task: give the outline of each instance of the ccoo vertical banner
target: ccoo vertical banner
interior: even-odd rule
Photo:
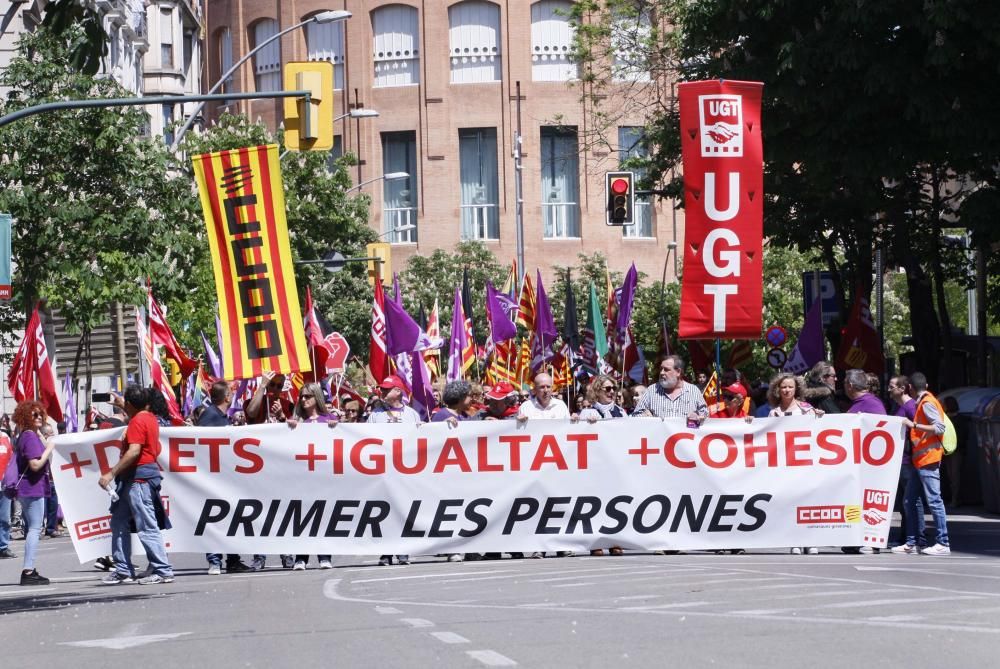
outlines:
[[[763,166],[760,115],[762,83],[712,80],[679,84],[679,94],[686,219],[684,269],[678,331],[681,338],[699,339],[722,338],[759,338],[761,330],[762,306]]]
[[[11,260],[11,240],[12,230],[11,215],[4,213],[0,213],[0,300],[12,300]]]
[[[311,370],[293,270],[285,212],[285,205],[277,144],[244,148],[194,156],[193,163],[208,233],[221,318],[225,368],[231,380],[255,377],[267,370],[283,373]]]

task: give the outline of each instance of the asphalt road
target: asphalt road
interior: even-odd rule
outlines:
[[[25,588],[16,585],[21,560],[0,560],[0,635],[3,666],[89,667],[346,667],[688,667],[721,666],[746,667],[942,666],[993,667],[1000,656],[1000,517],[971,514],[951,517],[952,557],[846,555],[829,547],[814,557],[767,551],[735,556],[698,553],[668,556],[639,553],[616,557],[581,557],[449,563],[438,557],[416,558],[411,566],[377,567],[375,557],[338,557],[332,570],[288,571],[272,565],[261,573],[208,576],[200,555],[173,555],[178,577],[173,584],[102,586],[102,573],[77,562],[68,539],[43,539],[37,567],[54,582],[49,587]],[[23,541],[12,546],[20,554]]]

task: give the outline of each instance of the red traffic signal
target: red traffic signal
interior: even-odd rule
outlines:
[[[633,216],[635,192],[634,185],[634,174],[630,172],[607,172],[606,177],[607,211],[607,225],[616,226],[629,225],[633,223]]]

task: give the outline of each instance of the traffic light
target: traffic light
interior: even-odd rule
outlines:
[[[334,142],[333,120],[334,116],[334,65],[328,61],[310,61],[308,62],[290,62],[286,64],[283,73],[283,87],[285,91],[298,90],[308,90],[311,94],[308,104],[304,98],[284,98],[285,147],[291,150],[329,150],[333,148]]]
[[[379,260],[368,260],[368,276],[369,284],[374,286],[376,280],[381,282],[392,276],[391,253],[391,244],[384,242],[367,243],[366,250],[368,258],[376,258]]]
[[[634,181],[634,174],[630,172],[607,172],[606,177],[607,215],[607,226],[618,226],[631,225],[633,221],[634,200],[635,196]]]

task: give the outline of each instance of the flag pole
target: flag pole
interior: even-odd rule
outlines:
[[[716,402],[718,403],[721,398],[721,376],[722,372],[721,367],[721,338],[715,338],[715,367],[718,378],[718,382],[716,385]]]

